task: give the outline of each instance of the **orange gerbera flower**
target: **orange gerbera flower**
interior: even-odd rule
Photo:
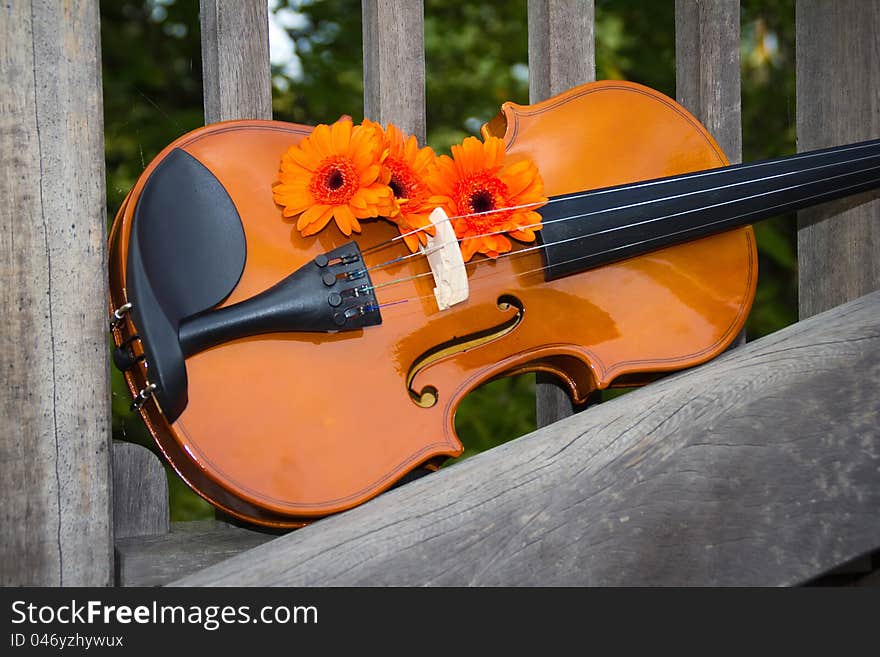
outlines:
[[[547,201],[543,189],[543,182],[535,165],[529,159],[505,164],[505,144],[499,137],[488,137],[484,143],[473,137],[468,137],[459,145],[451,146],[452,157],[440,156],[427,182],[433,194],[431,202],[442,207],[452,219],[452,223],[459,239],[464,260],[468,261],[476,253],[483,253],[493,258],[512,249],[511,243],[504,233],[520,241],[531,242],[535,240],[535,231],[540,229],[541,217],[535,210]]]
[[[394,207],[394,198],[386,181],[381,180],[383,151],[381,143],[374,130],[352,125],[352,120],[344,117],[330,126],[321,124],[297,145],[290,147],[282,158],[279,182],[273,188],[274,201],[283,207],[283,217],[299,216],[296,226],[303,236],[313,235],[326,226],[332,217],[345,236],[361,230],[359,220],[388,214]]]
[[[363,125],[373,128],[380,135],[383,142],[383,149],[387,154],[383,161],[384,172],[382,177],[386,180],[394,195],[394,209],[385,217],[397,224],[405,242],[411,251],[415,252],[420,244],[426,244],[426,232],[434,236],[435,231],[429,219],[429,215],[435,206],[429,204],[431,193],[425,181],[428,170],[434,163],[435,155],[433,149],[427,146],[419,148],[416,137],[411,135],[407,138],[397,126],[390,123],[384,131],[380,124],[365,119]]]

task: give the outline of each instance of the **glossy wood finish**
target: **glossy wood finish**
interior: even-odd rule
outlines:
[[[469,267],[471,299],[442,313],[436,309],[430,276],[397,282],[430,269],[418,258],[371,273],[380,303],[407,301],[384,309],[382,326],[344,334],[278,334],[235,341],[188,358],[189,404],[177,422],[170,427],[152,401],[142,411],[149,428],[176,469],[198,492],[234,516],[268,525],[289,526],[359,504],[390,486],[412,467],[462,453],[454,428],[454,412],[462,397],[486,380],[510,372],[534,369],[560,375],[578,400],[624,375],[681,369],[709,359],[721,352],[742,328],[754,294],[757,271],[753,234],[748,227],[548,283],[542,279],[540,254],[534,251],[493,261],[477,258]],[[727,163],[718,146],[690,114],[661,94],[629,82],[590,83],[533,106],[504,105],[501,117],[484,129],[504,136],[511,158],[529,156],[537,162],[550,195],[716,167]],[[347,241],[333,226],[312,238],[302,238],[273,202],[271,194],[282,152],[308,132],[306,127],[274,122],[242,121],[210,126],[190,134],[168,147],[182,147],[209,168],[227,188],[244,221],[249,254],[241,281],[225,305],[253,296],[317,255]],[[124,303],[125,257],[134,204],[152,163],[117,218],[111,238],[111,303]],[[439,359],[425,358],[442,344],[511,323],[519,304],[524,310],[519,322],[502,336]],[[366,223],[358,242],[364,249],[392,237],[397,229],[379,220]],[[406,382],[418,362],[428,362],[412,376],[413,392],[436,388],[438,403],[427,408],[416,404]],[[402,245],[367,256],[373,266],[403,253]],[[143,369],[128,379],[133,390],[143,386]],[[115,336],[118,341],[135,329],[129,324]]]

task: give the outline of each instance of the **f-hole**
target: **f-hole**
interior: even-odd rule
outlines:
[[[522,302],[512,295],[501,295],[497,301],[497,306],[500,311],[507,312],[513,309],[514,315],[498,325],[469,334],[457,337],[433,347],[422,354],[415,360],[409,369],[406,381],[408,392],[413,402],[423,408],[433,407],[439,399],[439,391],[433,386],[425,386],[419,392],[413,389],[412,384],[417,375],[426,368],[441,360],[481,346],[498,339],[512,332],[522,321],[524,314],[524,308]]]

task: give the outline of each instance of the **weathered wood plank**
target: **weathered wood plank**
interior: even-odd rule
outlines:
[[[167,533],[170,527],[170,518],[167,480],[164,469],[158,457],[147,448],[136,444],[114,441],[113,446],[113,508],[114,534],[116,541],[128,537],[153,535]]]
[[[678,101],[703,123],[719,144],[731,163],[742,162],[741,83],[739,42],[740,38],[740,0],[675,0],[676,41],[676,96]]]
[[[529,88],[530,102],[534,103],[565,91],[577,85],[595,80],[594,19],[594,0],[528,0],[529,76]]]
[[[728,352],[706,365],[675,375],[389,492],[350,512],[326,519],[176,582],[180,585],[784,585],[800,583],[879,546],[880,537],[880,291]]]
[[[876,0],[800,0],[796,6],[797,139],[799,152],[880,137],[880,2]],[[801,319],[880,288],[880,194],[873,192],[807,209],[798,213],[799,312]]]
[[[416,136],[420,143],[424,145],[426,134],[425,100],[424,0],[410,0],[402,3],[395,0],[362,0],[364,65],[364,116],[383,124],[392,122],[405,132]]]
[[[200,11],[205,119],[205,124],[234,119],[272,119],[272,112],[268,33],[268,8],[266,0],[200,0]]]
[[[198,522],[173,523],[170,532],[159,536],[125,538],[117,542],[117,584],[121,586],[158,586],[200,570],[271,540],[274,535],[233,527],[229,525],[217,526],[212,522]]]
[[[528,7],[529,92],[530,102],[535,103],[578,85],[595,80],[594,17],[594,0],[529,0]],[[552,375],[538,373],[536,387],[536,418],[538,427],[546,426],[572,414],[574,410],[569,393]]]
[[[100,70],[98,2],[75,0],[63,3],[34,1],[0,3],[0,281],[0,311],[4,324],[0,337],[3,383],[0,389],[0,527],[0,585],[109,585],[112,577],[112,554],[109,453],[110,449],[109,367],[106,337],[106,233],[102,95]]]

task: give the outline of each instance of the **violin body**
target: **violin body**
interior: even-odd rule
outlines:
[[[464,451],[453,427],[456,407],[471,390],[496,377],[531,371],[551,372],[567,385],[575,402],[583,402],[591,391],[623,382],[631,384],[707,361],[723,351],[743,328],[756,290],[757,257],[752,228],[745,227],[545,282],[540,251],[494,260],[479,256],[469,268],[469,300],[440,312],[430,276],[412,277],[430,271],[422,257],[370,272],[381,304],[406,301],[382,308],[382,325],[340,333],[275,333],[235,339],[186,358],[188,402],[179,417],[169,422],[156,402],[148,399],[140,411],[157,445],[181,477],[200,495],[232,516],[271,527],[296,527],[312,519],[353,507],[386,490],[418,466],[432,468]],[[528,157],[538,165],[548,196],[720,167],[729,164],[715,141],[690,113],[662,94],[635,84],[615,81],[588,84],[532,106],[505,104],[500,115],[484,127],[484,134],[503,137],[509,158]],[[334,227],[304,238],[272,199],[282,153],[309,133],[309,127],[270,121],[236,121],[206,126],[176,140],[149,165],[117,214],[110,236],[111,311],[129,302],[127,262],[135,210],[150,174],[176,149],[181,149],[206,167],[227,192],[241,219],[247,250],[241,277],[219,305],[227,306],[257,295],[312,259],[351,240]],[[397,235],[396,227],[382,220],[363,222],[363,232],[352,236],[364,251]],[[140,363],[124,373],[133,395],[149,384],[149,364]],[[131,342],[139,327],[126,315],[113,332],[116,345]],[[409,252],[400,241],[365,261],[370,266]]]

